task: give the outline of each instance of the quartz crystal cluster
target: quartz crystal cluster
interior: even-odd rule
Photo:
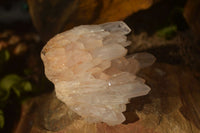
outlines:
[[[122,21],[118,21],[97,25],[84,25],[76,27],[68,31],[59,34],[52,38],[44,47],[41,53],[41,57],[44,63],[45,69],[45,73],[48,79],[54,83],[57,98],[64,102],[68,107],[81,116],[88,122],[104,122],[110,125],[114,125],[121,124],[125,119],[123,113],[126,109],[126,105],[129,101],[130,98],[145,95],[150,91],[150,88],[145,84],[143,79],[136,76],[136,72],[141,68],[152,64],[155,59],[151,54],[145,53],[141,53],[126,57],[127,51],[126,46],[130,45],[130,43],[127,39],[126,35],[132,30]]]

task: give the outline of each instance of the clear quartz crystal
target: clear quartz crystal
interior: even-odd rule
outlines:
[[[54,83],[57,98],[63,102],[79,115],[89,122],[104,122],[110,125],[114,125],[121,124],[125,119],[123,113],[126,109],[126,105],[129,101],[130,98],[145,95],[150,91],[150,88],[146,85],[142,79],[136,76],[137,71],[141,68],[151,65],[155,60],[153,55],[146,53],[139,53],[125,58],[127,51],[125,47],[130,44],[125,35],[127,35],[131,30],[123,21],[118,21],[97,25],[84,25],[76,27],[68,31],[59,34],[52,38],[44,47],[41,53],[41,57],[44,63],[45,69],[45,73],[48,79]]]

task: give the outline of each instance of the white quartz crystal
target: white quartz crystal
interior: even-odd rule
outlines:
[[[154,62],[155,58],[150,54],[145,53],[137,54],[125,58],[128,49],[123,48],[130,44],[125,35],[131,31],[129,27],[122,21],[117,22],[114,22],[97,25],[84,25],[76,27],[68,31],[59,34],[54,37],[46,44],[41,53],[41,57],[44,63],[45,69],[45,73],[49,80],[53,82],[55,86],[56,96],[70,108],[89,122],[104,122],[110,125],[114,125],[121,124],[125,119],[123,113],[126,109],[126,105],[129,101],[130,98],[145,95],[151,90],[146,84],[145,86],[144,80],[136,76],[136,72],[141,68],[150,65]]]

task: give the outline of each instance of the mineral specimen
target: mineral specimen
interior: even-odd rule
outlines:
[[[153,64],[155,58],[151,54],[143,53],[136,54],[125,58],[127,51],[124,47],[128,46],[130,44],[125,35],[131,31],[129,27],[122,21],[113,22],[97,25],[84,25],[76,27],[68,31],[59,34],[52,38],[44,47],[41,53],[41,57],[44,63],[45,69],[45,73],[48,79],[54,83],[57,98],[64,102],[68,107],[81,116],[88,122],[104,122],[110,125],[114,125],[121,124],[125,119],[123,113],[126,109],[126,105],[129,101],[130,98],[145,95],[150,91],[150,88],[145,84],[143,79],[136,76],[136,72],[141,68]]]

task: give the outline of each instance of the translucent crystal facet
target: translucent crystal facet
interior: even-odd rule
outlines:
[[[145,95],[151,90],[147,85],[146,86],[143,79],[136,77],[136,72],[141,68],[152,64],[155,59],[152,55],[146,53],[136,54],[129,57],[125,58],[127,51],[125,47],[130,44],[125,35],[131,31],[129,27],[122,21],[114,22],[97,25],[84,25],[76,27],[68,31],[59,34],[52,38],[44,47],[41,53],[41,57],[44,63],[45,69],[45,73],[48,79],[54,83],[57,98],[63,102],[79,115],[89,122],[104,122],[110,125],[114,125],[121,124],[125,119],[123,113],[126,109],[126,105],[129,101],[130,98]]]

